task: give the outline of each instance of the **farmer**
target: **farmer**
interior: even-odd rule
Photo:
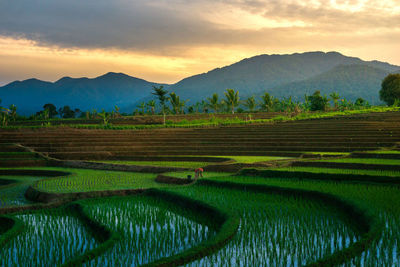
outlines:
[[[204,172],[203,168],[199,168],[195,169],[195,178],[202,177],[203,177],[203,170]]]

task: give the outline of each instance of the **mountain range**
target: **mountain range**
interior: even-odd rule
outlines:
[[[358,58],[345,56],[337,52],[308,52],[285,55],[261,55],[245,59],[231,65],[215,69],[203,74],[195,75],[184,79],[175,84],[160,84],[129,76],[125,74],[111,72],[93,79],[87,78],[75,78],[65,77],[55,82],[49,82],[33,79],[12,82],[0,88],[0,98],[4,107],[13,104],[17,105],[19,113],[27,115],[41,110],[44,104],[51,103],[59,107],[66,105],[83,110],[101,109],[110,110],[117,104],[123,112],[132,112],[139,102],[155,99],[152,95],[152,86],[158,86],[162,85],[170,92],[174,92],[182,98],[190,101],[186,105],[193,105],[217,92],[223,98],[223,92],[228,88],[239,90],[239,94],[242,99],[252,95],[258,96],[265,92],[279,98],[292,96],[295,100],[302,101],[305,94],[311,94],[316,90],[320,90],[324,95],[336,91],[344,98],[354,100],[360,96],[373,104],[379,104],[379,92],[382,79],[390,73],[400,73],[400,67],[383,62],[375,61],[364,61]]]

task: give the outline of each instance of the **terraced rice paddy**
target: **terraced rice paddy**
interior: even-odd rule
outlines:
[[[20,176],[9,176],[5,177],[0,175],[0,179],[16,181],[10,184],[6,185],[0,186],[0,208],[9,206],[29,204],[31,202],[25,198],[24,195],[27,188],[36,181],[40,179],[39,177]]]
[[[347,266],[396,266],[400,265],[399,255],[400,251],[400,206],[393,203],[400,203],[400,192],[398,186],[386,185],[387,186],[367,184],[369,185],[318,181],[294,180],[289,178],[283,179],[259,177],[237,176],[233,177],[215,177],[214,179],[221,181],[233,181],[239,183],[257,184],[318,191],[333,194],[344,198],[354,203],[369,213],[374,217],[379,218],[379,222],[383,225],[383,233],[378,240],[372,244],[372,246],[360,255],[348,262]]]
[[[73,214],[63,209],[57,210],[45,210],[28,214],[15,215],[15,217],[22,221],[26,227],[22,233],[18,235],[3,247],[0,251],[0,266],[54,266],[62,264],[77,256],[82,254],[86,251],[95,248],[98,244],[85,227]]]
[[[225,247],[212,256],[206,257],[189,265],[190,266],[296,266],[307,264],[343,248],[357,240],[358,234],[339,219],[331,216],[332,209],[319,203],[285,196],[248,191],[244,191],[220,187],[206,186],[195,186],[174,190],[186,196],[209,203],[239,216],[241,220],[239,231],[231,242]]]
[[[71,171],[74,173],[66,177],[44,179],[35,183],[34,187],[42,191],[60,193],[82,192],[124,189],[135,189],[157,187],[164,186],[155,182],[156,174],[146,173],[120,172],[114,171],[102,171],[96,170],[74,169],[51,168],[45,168],[49,170],[58,170]]]
[[[109,130],[83,130],[62,128],[10,131],[0,130],[0,166],[17,170],[12,176],[0,175],[0,214],[7,214],[8,218],[0,218],[0,266],[53,266],[71,262],[75,265],[94,266],[137,266],[161,260],[164,266],[300,266],[316,263],[337,266],[400,266],[400,177],[398,152],[400,148],[400,112],[388,112],[327,119],[253,125],[241,125],[195,129],[187,128],[131,131]],[[204,176],[192,184],[176,185],[158,183],[155,179],[159,174],[184,179],[194,171],[167,171],[167,167],[184,167],[190,169],[211,164],[219,172],[205,171]],[[32,184],[31,194],[57,196],[43,201],[51,201],[46,204],[29,203],[24,197],[24,191]],[[63,171],[71,174],[55,177],[30,175],[28,170]],[[119,166],[69,161],[63,159],[124,163],[122,171],[115,171]],[[85,199],[69,203],[78,198],[100,196],[115,195],[111,197]],[[11,218],[21,220],[25,228],[10,222]],[[123,189],[142,189],[129,191],[138,195],[125,196],[128,191]],[[70,199],[61,197],[63,193],[76,196]],[[251,167],[236,174],[232,172],[244,167]],[[43,153],[43,156],[28,152],[29,149]],[[321,166],[302,166],[314,162]],[[144,173],[131,170],[139,170],[156,173]],[[72,168],[71,166],[100,169]],[[347,156],[339,159],[333,155]],[[155,167],[145,169],[146,164]],[[22,144],[25,148],[11,143]]]
[[[86,201],[83,203],[89,215],[119,234],[121,239],[114,247],[87,265],[92,266],[137,266],[155,261],[161,258],[171,256],[181,252],[201,243],[214,235],[215,231],[204,225],[196,222],[188,218],[188,211],[182,211],[185,216],[174,213],[177,208],[172,209],[166,204],[159,200],[150,197],[139,196],[133,197],[91,200]]]

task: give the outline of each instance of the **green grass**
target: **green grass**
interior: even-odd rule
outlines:
[[[384,231],[378,242],[373,243],[372,247],[354,259],[348,262],[347,266],[400,266],[399,250],[400,238],[400,205],[397,205],[400,201],[399,187],[395,186],[364,184],[342,183],[326,181],[315,181],[286,178],[237,176],[225,177],[217,177],[213,179],[221,181],[231,181],[241,183],[258,184],[283,187],[318,191],[332,194],[345,199],[360,207],[379,220],[384,226]]]
[[[379,159],[361,158],[344,158],[340,159],[333,159],[321,160],[324,161],[342,163],[352,163],[371,164],[375,164],[392,165],[396,165],[400,166],[400,160],[390,159]]]
[[[0,251],[0,266],[57,266],[97,246],[98,244],[85,227],[72,213],[67,210],[60,208],[61,209],[43,210],[26,214],[14,215],[26,225],[23,232],[18,235],[4,246]]]
[[[104,254],[90,262],[89,266],[137,266],[155,261],[161,258],[174,255],[197,245],[215,235],[216,232],[204,225],[188,219],[190,211],[183,210],[178,214],[172,209],[171,205],[153,197],[140,195],[132,197],[118,197],[103,199],[87,200],[83,202],[85,209],[89,216],[107,226],[113,231],[117,232],[121,238],[119,242]]]
[[[235,214],[241,218],[240,229],[231,242],[214,254],[192,263],[187,266],[299,266],[316,260],[328,254],[346,247],[359,238],[355,232],[336,216],[332,216],[332,212],[338,212],[323,204],[316,201],[303,200],[296,197],[239,190],[213,186],[196,185],[190,187],[170,189],[167,190],[176,192],[190,198],[202,201],[221,209],[231,214]]]
[[[346,156],[352,154],[348,152],[305,152],[303,153],[310,154],[322,155],[337,155]]]
[[[171,172],[163,173],[163,175],[170,176],[178,178],[187,178],[188,175],[191,175],[193,179],[195,175],[194,171],[181,171],[177,172]],[[223,176],[230,175],[230,173],[222,172],[210,172],[204,171],[203,173],[203,177],[206,178],[210,178],[219,176]]]
[[[327,168],[305,167],[282,167],[284,168],[272,169],[270,170],[283,171],[294,171],[292,172],[299,171],[303,172],[322,173],[343,174],[368,175],[377,176],[385,176],[400,177],[400,172],[398,171],[391,171],[375,170],[371,170],[341,169]]]

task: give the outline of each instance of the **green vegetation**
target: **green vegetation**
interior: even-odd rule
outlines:
[[[9,180],[13,182],[10,184],[0,186],[0,208],[10,206],[18,205],[22,205],[30,203],[24,196],[24,194],[27,188],[36,181],[42,178],[37,177],[20,176],[0,176],[0,182],[5,180]]]
[[[400,74],[389,74],[382,82],[381,89],[379,93],[380,97],[381,100],[385,101],[388,105],[392,105],[396,102],[398,106],[400,99]]]
[[[379,159],[359,158],[342,158],[340,159],[333,159],[321,160],[324,161],[333,162],[344,163],[348,163],[373,164],[400,165],[400,160],[390,159]]]
[[[275,169],[271,169],[269,170],[279,171],[300,172],[319,173],[340,174],[364,175],[377,176],[383,176],[400,177],[400,172],[396,171],[373,170],[369,170],[349,169],[341,169],[327,168],[305,167],[281,167],[283,168]]]
[[[64,208],[43,210],[22,214],[15,215],[16,218],[22,221],[25,225],[24,231],[18,235],[0,249],[0,265],[5,266],[25,266],[29,265],[36,266],[54,266],[62,264],[68,261],[72,258],[80,255],[86,251],[94,248],[98,244],[84,225],[79,220],[74,213]]]
[[[52,178],[41,180],[34,184],[34,187],[42,191],[48,192],[59,193],[85,192],[94,191],[125,189],[134,189],[158,187],[162,186],[154,181],[156,175],[149,173],[120,172],[116,171],[108,171],[94,170],[80,169],[58,168],[44,168],[50,170],[69,171],[74,173],[71,175],[66,177]]]
[[[188,265],[191,266],[273,266],[302,265],[313,262],[326,255],[344,248],[358,239],[358,234],[339,219],[331,216],[332,208],[316,201],[303,200],[293,196],[269,194],[244,190],[210,186],[197,185],[192,187],[178,188],[172,191],[191,198],[209,203],[231,214],[235,214],[241,218],[241,225],[238,232],[230,243],[216,253]]]
[[[180,171],[178,172],[170,172],[164,173],[164,175],[179,178],[187,178],[188,175],[191,175],[193,179],[194,175],[194,171]],[[224,172],[212,172],[204,171],[203,176],[205,178],[210,178],[214,177],[230,175],[230,173]]]
[[[395,266],[400,264],[397,245],[400,241],[400,205],[393,205],[400,202],[400,195],[397,187],[390,185],[385,186],[381,185],[345,183],[339,183],[335,181],[315,181],[284,178],[237,176],[232,177],[215,177],[220,181],[226,181],[240,183],[266,185],[287,188],[313,190],[331,194],[347,200],[364,210],[373,217],[377,218],[383,226],[383,235],[364,252],[350,261],[352,265],[359,266]],[[332,170],[327,170],[328,173]]]
[[[203,167],[214,163],[210,162],[205,162],[185,161],[118,161],[108,160],[106,161],[94,161],[97,162],[127,165],[142,165],[147,166],[168,167],[172,167],[189,168],[193,169],[196,168]]]
[[[168,257],[179,253],[203,242],[215,234],[213,230],[202,224],[196,222],[188,218],[193,217],[192,213],[186,210],[180,211],[181,214],[174,213],[177,209],[159,199],[153,197],[143,196],[137,196],[133,197],[120,197],[104,199],[87,200],[82,202],[88,215],[119,234],[120,239],[114,246],[99,257],[90,262],[89,266],[104,266],[108,265],[117,266],[137,266],[155,261],[161,258]]]

